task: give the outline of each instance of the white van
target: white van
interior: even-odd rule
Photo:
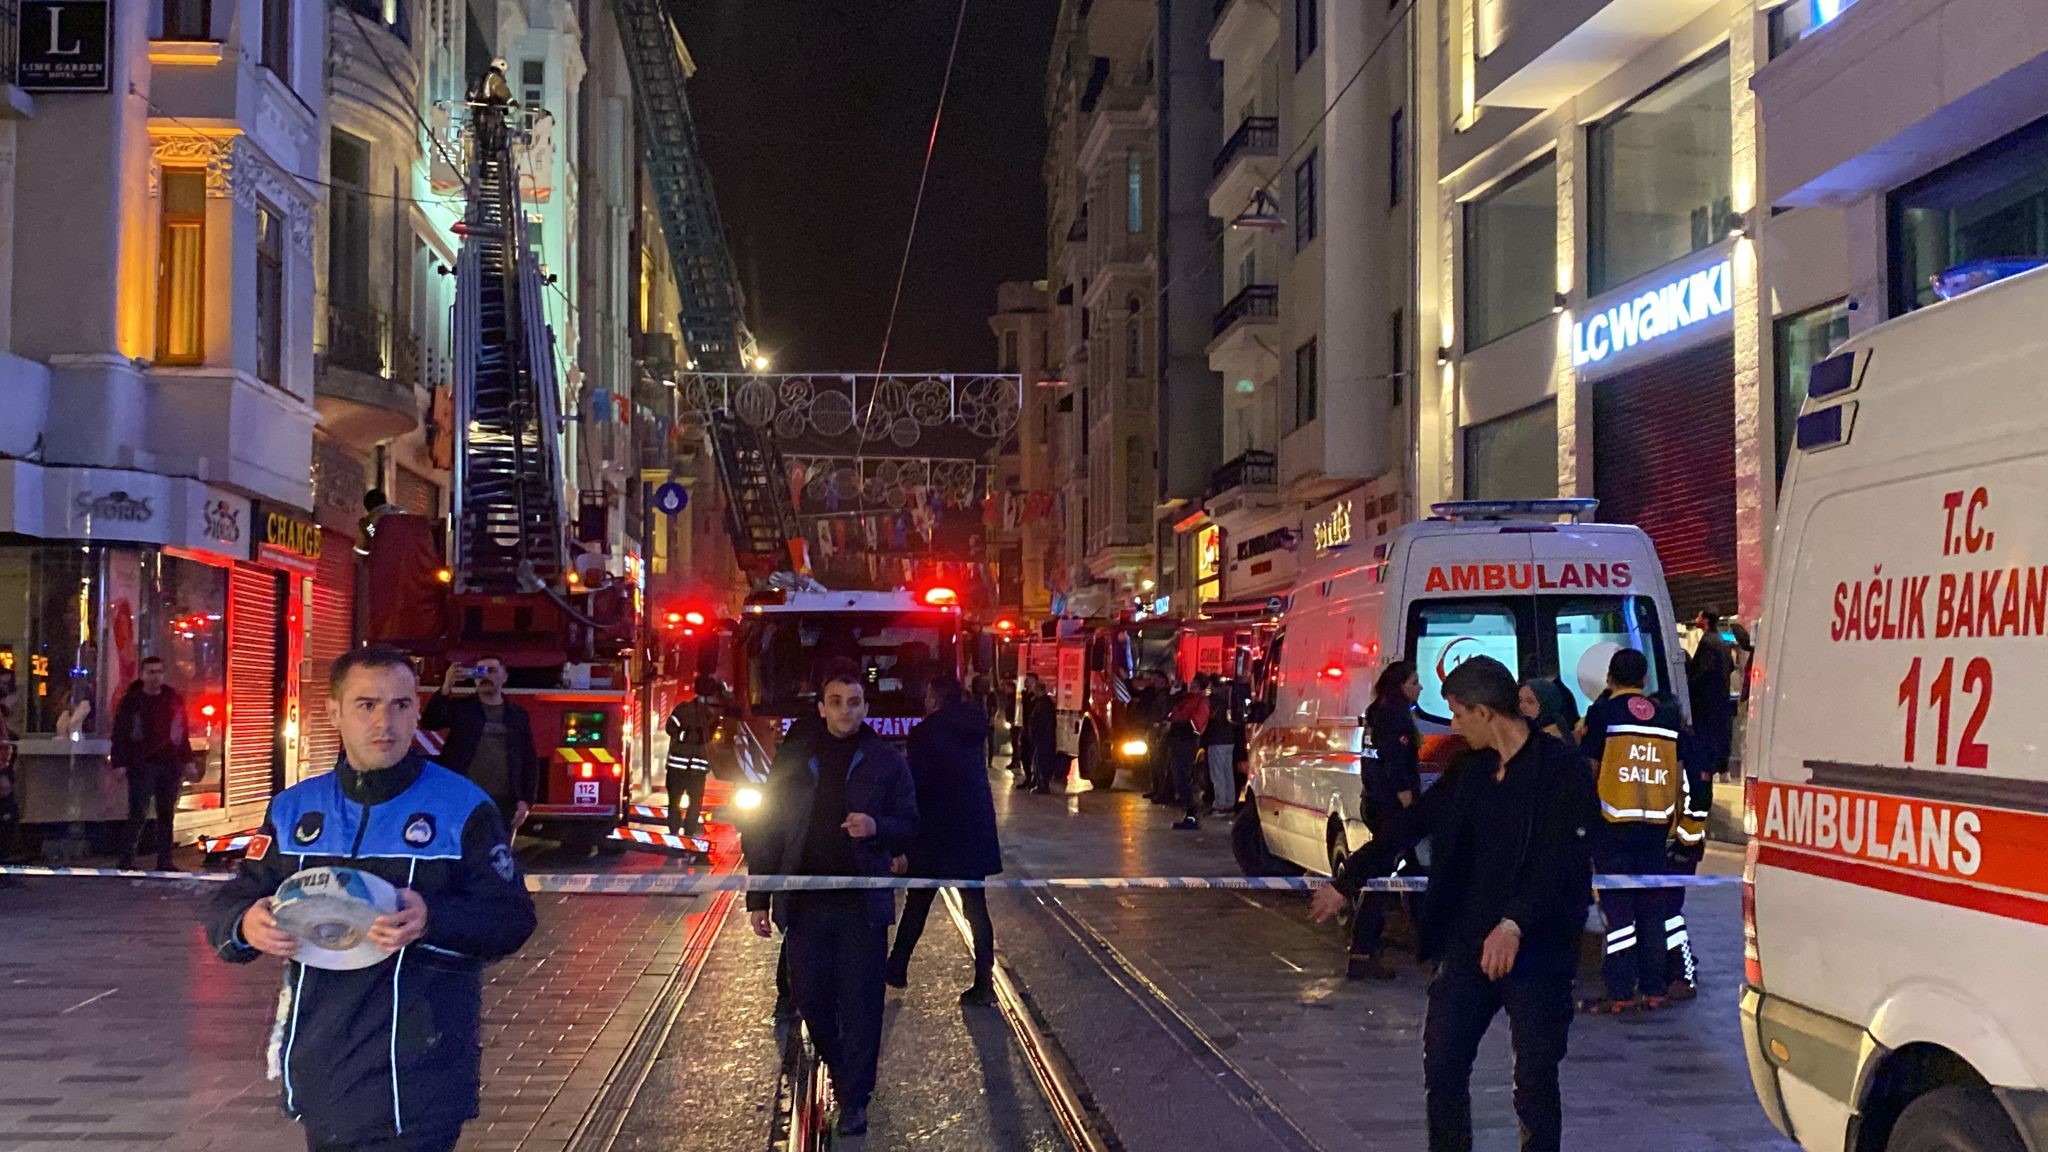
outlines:
[[[1249,771],[1251,798],[1233,832],[1239,866],[1254,874],[1297,868],[1334,873],[1348,854],[1369,839],[1360,815],[1363,724],[1375,681],[1386,664],[1405,658],[1416,665],[1423,689],[1416,709],[1425,780],[1455,751],[1441,681],[1452,668],[1475,655],[1493,656],[1522,678],[1557,677],[1572,690],[1582,711],[1603,689],[1608,662],[1620,647],[1635,647],[1650,656],[1652,693],[1670,689],[1685,708],[1683,660],[1660,563],[1649,538],[1635,526],[1581,522],[1596,506],[1590,499],[1438,503],[1431,519],[1401,526],[1380,540],[1331,549],[1307,567],[1295,586],[1279,632],[1267,649],[1262,697],[1255,712],[1265,717],[1250,741]]]
[[[1745,891],[1746,983],[1741,1009],[1752,1079],[1772,1122],[1808,1150],[2048,1150],[2048,508],[2048,269],[2021,275],[1875,327],[1814,368],[1781,503],[1753,678],[1746,765],[1750,833]]]

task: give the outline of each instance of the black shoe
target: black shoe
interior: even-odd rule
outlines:
[[[1199,819],[1193,816],[1186,816],[1172,825],[1173,830],[1199,830]]]
[[[885,983],[890,987],[901,989],[907,988],[907,963],[900,965],[892,961],[888,964],[885,974]]]
[[[1348,960],[1346,976],[1350,980],[1374,979],[1379,980],[1394,980],[1398,974],[1394,967],[1383,958],[1377,955],[1351,955]]]
[[[864,1135],[868,1128],[867,1107],[847,1107],[841,1110],[837,1124],[837,1133],[841,1136],[855,1136]]]
[[[984,979],[978,979],[974,985],[960,994],[959,1001],[963,1006],[980,1007],[992,1007],[997,1005],[998,999],[990,983]]]
[[[1031,793],[1043,795],[1050,794],[1051,790],[1049,786],[1045,784],[1038,784],[1031,787]]]
[[[1027,790],[1030,786],[1030,781],[1025,778],[1018,778],[1013,785],[1013,790]]]

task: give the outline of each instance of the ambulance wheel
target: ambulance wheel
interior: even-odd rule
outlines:
[[[1231,839],[1233,855],[1242,873],[1249,877],[1281,877],[1300,875],[1300,868],[1274,855],[1265,842],[1254,798],[1248,792],[1232,824]]]
[[[1326,846],[1330,867],[1330,876],[1335,877],[1341,874],[1348,859],[1349,852],[1347,839],[1344,826],[1340,818],[1331,817],[1326,834]]]
[[[1108,790],[1114,786],[1116,771],[1115,764],[1103,751],[1091,729],[1082,733],[1080,767],[1084,777],[1097,789]]]
[[[2025,1152],[2025,1147],[1999,1102],[1988,1089],[1977,1085],[1949,1085],[1931,1090],[1913,1100],[1900,1115],[1885,1146],[1885,1152]]]

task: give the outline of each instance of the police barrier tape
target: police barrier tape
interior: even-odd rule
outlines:
[[[657,895],[692,896],[726,892],[786,892],[964,888],[995,890],[1122,890],[1127,889],[1194,890],[1311,891],[1329,882],[1323,877],[1193,877],[1001,878],[978,881],[899,877],[750,876],[742,874],[537,873],[525,876],[527,889],[534,892],[603,895]],[[225,882],[232,874],[37,866],[0,866],[0,875],[54,877],[83,876],[203,882]],[[1740,883],[1739,875],[1595,875],[1591,886],[1597,890],[1626,890],[1721,887]],[[1386,892],[1425,892],[1428,878],[1393,876],[1366,881],[1364,890]]]

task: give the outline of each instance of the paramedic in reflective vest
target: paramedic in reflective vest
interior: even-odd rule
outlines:
[[[664,724],[669,741],[666,763],[667,814],[669,831],[694,837],[702,834],[702,807],[709,764],[707,750],[727,712],[724,684],[714,675],[702,674],[697,677],[692,698],[678,702]]]
[[[535,909],[513,856],[498,808],[475,784],[419,756],[412,748],[418,713],[417,680],[405,654],[380,646],[352,650],[334,662],[327,713],[341,736],[345,752],[335,769],[276,795],[239,871],[213,899],[206,921],[210,942],[228,963],[249,963],[266,954],[285,960],[284,987],[268,1042],[271,1077],[280,1080],[283,1109],[303,1126],[310,1151],[440,1152],[454,1147],[464,1122],[478,1115],[481,1071],[481,995],[483,966],[514,953],[536,929]],[[292,961],[300,941],[279,928],[269,906],[279,884],[301,869],[342,864],[376,874],[400,889],[401,908],[375,921],[368,939],[390,954],[381,964],[349,971],[310,968]]]
[[[917,832],[918,816],[913,780],[903,757],[866,723],[865,688],[857,671],[845,670],[828,675],[818,704],[825,731],[800,744],[779,751],[765,787],[764,803],[743,832],[742,846],[749,873],[755,876],[890,876],[894,856],[909,849]],[[777,925],[784,929],[792,993],[797,1009],[832,1079],[842,1136],[866,1132],[868,1103],[875,1087],[882,1032],[889,925],[894,918],[895,894],[885,889],[746,893],[752,930],[765,939]]]
[[[1641,875],[1664,874],[1672,843],[1702,844],[1705,832],[1691,811],[1688,774],[1680,759],[1681,715],[1675,702],[1646,695],[1649,661],[1639,649],[1623,648],[1610,659],[1607,692],[1587,710],[1580,749],[1593,766],[1600,811],[1592,837],[1593,867],[1600,874]],[[1661,1006],[1666,1001],[1666,948],[1672,937],[1684,933],[1674,889],[1607,889],[1598,896],[1606,927],[1603,969],[1605,996],[1582,1005],[1591,1012],[1618,1013]]]

